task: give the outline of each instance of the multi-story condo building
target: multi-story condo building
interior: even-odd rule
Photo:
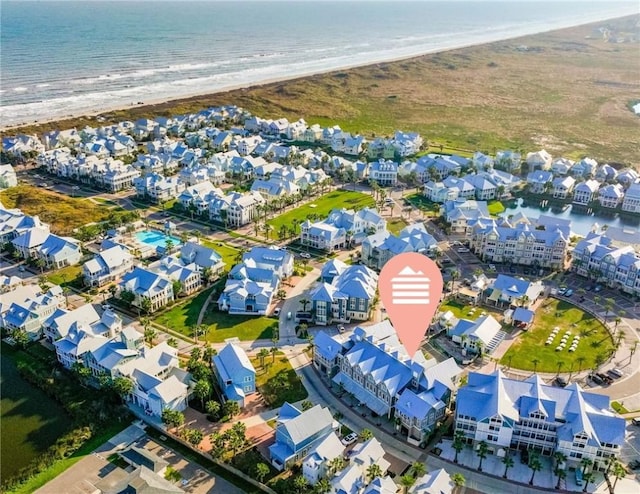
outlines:
[[[373,269],[380,270],[387,263],[389,259],[395,255],[406,252],[418,252],[430,256],[435,254],[437,250],[437,241],[426,230],[423,223],[416,223],[406,227],[396,236],[385,230],[374,235],[369,236],[362,242],[362,254],[361,252],[362,263]]]
[[[420,443],[444,415],[456,388],[457,378],[461,371],[452,358],[440,363],[431,360],[427,361],[420,351],[411,358],[406,352],[389,321],[384,321],[373,326],[355,329],[349,340],[342,342],[319,331],[314,341],[314,364],[320,372],[352,394],[362,403],[379,415],[391,416],[394,409],[402,433],[414,444]]]
[[[589,233],[586,238],[578,242],[572,254],[572,262],[574,270],[580,275],[594,279],[613,288],[618,288],[629,294],[640,295],[640,255],[637,254],[632,245],[627,245],[620,247],[615,246],[610,238],[601,234]]]
[[[599,191],[598,194],[598,200],[602,207],[611,208],[616,208],[622,203],[624,196],[624,189],[622,185],[618,184],[611,184],[603,186]]]
[[[301,232],[300,239],[302,244],[317,249],[330,251],[345,247],[351,243],[360,244],[367,236],[386,230],[386,222],[375,209],[365,208],[359,211],[340,209],[334,209],[325,220],[313,223],[308,220],[300,224]]]
[[[561,388],[546,385],[539,376],[535,374],[523,381],[508,378],[498,369],[493,374],[469,373],[468,384],[458,392],[455,429],[461,431],[470,443],[475,444],[484,441],[489,447],[490,452],[496,454],[503,448],[535,450],[547,456],[557,451],[567,455],[567,468],[581,468],[581,459],[590,459],[595,469],[606,469],[607,458],[619,456],[625,436],[625,420],[611,410],[609,397],[583,391],[577,383]]]
[[[339,322],[349,322],[353,320],[363,321],[369,319],[376,292],[378,278],[377,274],[365,266],[360,265],[348,266],[329,283],[321,283],[310,291],[309,296],[316,324],[323,325]]]
[[[573,177],[569,176],[556,177],[552,182],[552,192],[554,198],[562,199],[566,199],[573,191],[576,181]]]
[[[398,172],[398,164],[394,162],[382,159],[378,161],[370,164],[369,175],[370,179],[375,181],[381,186],[394,186],[397,184]]]
[[[160,274],[155,273],[142,267],[135,267],[132,271],[127,273],[122,277],[122,281],[118,285],[121,293],[125,291],[133,293],[135,297],[131,304],[140,309],[144,309],[144,300],[148,299],[150,302],[150,311],[154,312],[174,300],[173,285],[170,279]]]
[[[513,225],[506,220],[478,220],[472,223],[467,232],[467,236],[471,250],[487,262],[509,263],[545,267],[553,269],[563,269],[567,256],[570,234],[570,228],[564,224],[554,224],[554,220],[547,221],[545,216],[542,221],[538,220],[537,226],[526,222],[519,222]]]

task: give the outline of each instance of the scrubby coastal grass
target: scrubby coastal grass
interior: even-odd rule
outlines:
[[[28,185],[20,185],[0,192],[0,201],[6,208],[19,208],[27,215],[38,215],[43,222],[50,224],[51,230],[55,233],[66,235],[71,234],[74,229],[92,222],[106,221],[114,214],[125,211],[120,209],[97,204],[87,199],[77,198],[72,198],[62,194]]]
[[[314,214],[321,218],[325,218],[331,210],[344,208],[357,210],[367,207],[371,207],[376,204],[372,196],[360,192],[341,190],[336,190],[319,197],[308,203],[275,217],[267,222],[277,233],[284,224],[288,228],[294,224],[294,220],[300,223],[307,219],[307,216]]]
[[[238,104],[263,117],[303,118],[322,124],[340,124],[343,128],[368,135],[389,133],[398,128],[416,130],[452,151],[481,149],[490,152],[495,148],[520,148],[545,147],[551,151],[568,155],[587,154],[609,161],[632,161],[640,149],[636,143],[637,119],[628,108],[628,101],[639,98],[637,43],[606,43],[594,28],[613,25],[632,26],[637,17],[622,19],[424,56],[408,60],[374,65],[245,89],[108,112],[103,115],[107,122],[192,112],[215,104]],[[84,117],[19,128],[26,133],[96,124],[94,117]]]
[[[275,355],[269,355],[264,358],[264,367],[260,357],[252,357],[251,361],[256,370],[256,385],[265,400],[270,406],[275,408],[282,406],[285,402],[294,403],[307,398],[308,394],[302,383],[283,352],[278,351]]]
[[[640,99],[638,44],[606,42],[596,28],[606,26],[618,31],[632,32],[638,16],[631,17],[423,56],[401,61],[378,64],[244,89],[109,112],[102,115],[106,122],[186,113],[221,104],[237,104],[262,117],[297,119],[301,117],[312,123],[340,125],[346,130],[359,132],[367,136],[389,134],[398,129],[417,131],[450,153],[480,150],[491,153],[500,148],[530,150],[544,147],[553,154],[576,158],[587,154],[603,161],[635,162],[640,150],[637,136],[639,119],[629,110],[628,102]],[[97,125],[92,116],[24,127],[18,131],[31,133],[54,129]]]

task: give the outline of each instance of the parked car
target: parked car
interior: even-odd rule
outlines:
[[[640,426],[640,418],[632,418],[631,421],[632,425],[639,426]]]
[[[517,268],[514,266],[510,266],[510,269],[509,269],[511,273],[515,273],[517,272]]]
[[[609,376],[605,374],[601,373],[597,373],[594,375],[596,375],[602,379],[606,384],[611,384],[613,381],[613,379]]]
[[[562,376],[557,376],[554,381],[557,385],[558,386],[563,388],[567,386],[568,384],[568,383],[567,379]]]
[[[564,296],[567,297],[571,297],[573,295],[574,291],[571,289],[569,289],[565,291]]]
[[[346,446],[352,444],[357,440],[358,436],[356,433],[352,432],[346,436],[341,439],[342,444]]]
[[[608,370],[608,373],[616,378],[620,378],[624,376],[624,374],[620,369],[616,368]]]
[[[279,316],[281,312],[281,308],[277,307],[279,308],[275,308],[273,312],[273,315],[277,317],[278,316]]]
[[[587,291],[591,291],[595,288],[594,287],[593,285],[589,285],[585,287],[585,290]]]
[[[558,288],[557,292],[559,295],[564,295],[568,288],[566,287],[559,287],[559,290]]]
[[[465,247],[461,247],[457,249],[458,254],[459,253],[468,253],[471,251],[467,248]]]
[[[595,292],[599,292],[601,291],[603,287],[600,285],[596,285],[594,289]]]
[[[589,377],[589,379],[598,385],[602,385],[605,383],[604,380],[597,375],[595,374],[591,374],[587,377]]]
[[[583,478],[582,469],[580,468],[576,468],[575,475],[575,479],[576,485],[581,486],[582,486],[583,482]]]
[[[529,268],[525,268],[524,267],[523,272],[525,275],[529,275],[530,274],[530,270]]]
[[[496,266],[493,264],[489,264],[488,266],[489,270],[494,271],[496,271]]]
[[[311,257],[311,255],[309,253],[304,252],[300,253],[300,255],[301,258],[310,259]]]
[[[339,325],[337,328],[339,333],[344,333],[345,331],[345,327],[343,325]]]

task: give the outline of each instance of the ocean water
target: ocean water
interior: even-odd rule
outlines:
[[[237,1],[230,2],[64,1],[2,1],[0,20],[0,125],[4,127],[17,124],[209,92],[253,83],[408,56],[535,33],[639,12],[637,2],[493,1],[354,2],[344,1],[299,2]]]

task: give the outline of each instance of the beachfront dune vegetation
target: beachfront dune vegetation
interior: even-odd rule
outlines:
[[[479,150],[489,154],[499,149],[529,150],[544,148],[553,154],[575,159],[587,155],[606,162],[634,163],[640,153],[640,142],[637,138],[638,118],[629,108],[629,101],[640,99],[637,76],[640,66],[637,40],[620,43],[605,39],[601,30],[603,23],[589,25],[427,55],[411,59],[372,65],[221,93],[114,111],[101,115],[101,124],[145,117],[168,116],[198,111],[211,105],[236,104],[261,117],[299,119],[323,125],[339,125],[344,129],[370,137],[390,134],[397,129],[417,131],[428,139],[432,150],[469,153]],[[95,116],[29,126],[16,130],[31,133],[60,128],[96,126]],[[618,32],[633,32],[638,16],[605,22],[606,27]]]

